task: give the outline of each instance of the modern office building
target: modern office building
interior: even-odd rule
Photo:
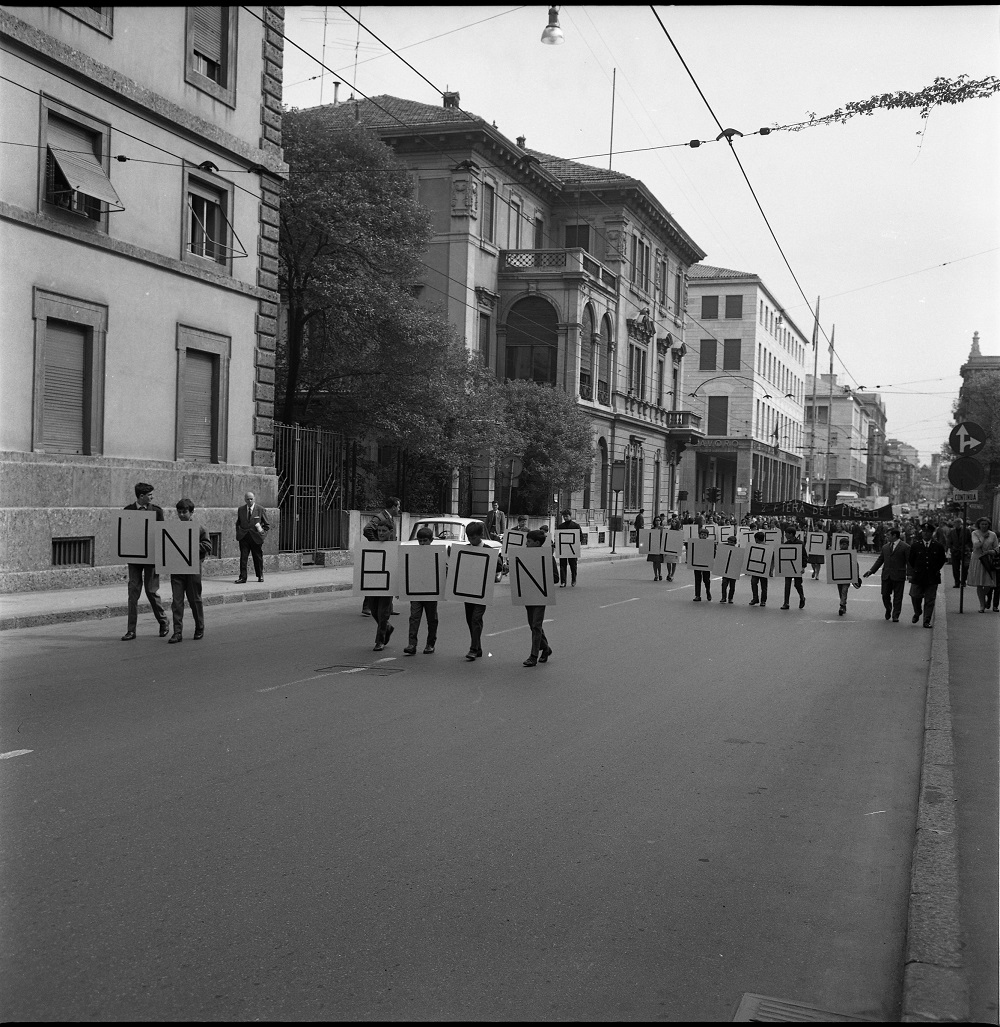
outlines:
[[[111,562],[114,511],[134,500],[134,482],[155,484],[155,501],[170,509],[182,495],[193,499],[221,557],[236,555],[232,513],[247,488],[273,506],[276,490],[272,440],[279,187],[287,172],[281,149],[282,7],[18,7],[0,7],[4,70],[0,94],[4,128],[4,172],[0,186],[0,303],[5,314],[0,381],[0,539],[0,586],[8,590],[116,580],[124,570]]]

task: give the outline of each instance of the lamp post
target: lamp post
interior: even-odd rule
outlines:
[[[541,43],[549,45],[561,45],[564,41],[564,36],[560,27],[558,18],[559,10],[559,6],[550,6],[548,14],[548,23],[541,36]]]
[[[612,519],[612,543],[611,552],[615,555],[618,498],[619,494],[624,490],[625,478],[625,460],[620,460],[613,463],[611,471],[611,488],[614,494],[614,501]]]

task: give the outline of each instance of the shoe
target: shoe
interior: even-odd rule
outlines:
[[[387,646],[389,644],[390,638],[394,630],[394,626],[390,625],[386,628],[386,632],[383,645]]]
[[[766,607],[766,603],[765,601],[761,601],[759,605],[760,605],[761,608],[765,608]]]
[[[892,623],[897,623],[899,622],[899,618],[892,618]]]
[[[790,608],[789,604],[785,603],[787,604],[783,604],[780,608],[782,610],[789,610]]]
[[[846,611],[846,607],[844,606],[840,606],[839,611],[839,616],[844,616]]]
[[[470,650],[465,657],[467,661],[472,662],[476,659],[476,655],[475,651],[470,649]]]
[[[571,583],[571,587],[575,587],[576,583],[576,582],[574,579]],[[1000,612],[999,610],[998,612]]]
[[[919,613],[915,613],[912,617],[912,618],[911,622],[914,624],[918,623],[921,615]]]
[[[168,639],[168,644],[174,644],[182,642],[182,635],[175,633]]]
[[[392,610],[391,610],[389,615],[396,616],[400,615],[400,611]]]
[[[239,578],[234,581],[234,583],[239,584],[248,582],[246,578]]]
[[[427,644],[423,650],[423,654],[427,655],[435,653],[435,646],[432,644]]]
[[[159,637],[166,637],[169,633],[170,630],[166,622],[162,622],[159,626]]]
[[[373,651],[378,652],[383,651],[384,645],[380,642],[373,646]]]
[[[799,598],[799,609],[800,609],[804,608],[806,604],[806,600],[804,596]]]
[[[536,666],[538,662],[537,658],[533,656],[529,656],[529,658],[524,661],[522,665],[525,667],[532,667]]]
[[[750,606],[754,606],[759,605],[759,601],[756,599],[752,599],[748,605]]]
[[[361,615],[366,617],[370,617],[371,615],[369,611],[362,611]]]
[[[884,617],[885,621],[889,621],[891,617],[891,615],[890,611],[886,611]]]
[[[125,635],[122,636],[121,640],[126,641],[135,640],[137,636],[135,631],[127,631]]]
[[[538,657],[538,662],[545,663],[552,654],[553,650],[549,647],[546,647]]]
[[[923,626],[925,628],[932,628],[932,624],[930,623],[924,623]]]
[[[567,587],[566,583],[564,582],[560,584],[560,587]]]
[[[193,635],[193,640],[201,640],[204,636],[204,629],[196,629]]]
[[[478,649],[474,651],[474,654],[476,658],[481,658],[483,657],[483,653],[482,649]]]
[[[701,602],[702,600],[700,596],[694,596],[693,601],[697,602]]]
[[[264,580],[263,576],[259,576],[257,579],[258,582],[263,582]]]
[[[416,654],[416,645],[409,645],[403,649],[403,653],[411,656]]]

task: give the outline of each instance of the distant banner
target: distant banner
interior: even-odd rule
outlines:
[[[872,510],[846,504],[839,504],[828,506],[820,506],[799,501],[786,501],[782,502],[760,503],[755,502],[751,504],[751,516],[790,516],[839,520],[878,521],[890,521],[894,519],[891,504]]]

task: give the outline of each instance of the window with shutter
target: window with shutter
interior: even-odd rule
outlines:
[[[488,183],[484,183],[483,188],[483,200],[482,221],[481,230],[483,239],[490,242],[494,241],[495,195],[495,190],[494,186]]]
[[[704,339],[700,341],[700,351],[699,370],[704,371],[713,371],[717,369],[717,340],[713,339]]]
[[[725,317],[728,319],[741,319],[743,315],[743,295],[727,295],[725,298]]]
[[[724,436],[728,434],[728,397],[713,396],[708,398],[707,434],[711,436]]]
[[[581,248],[589,252],[589,224],[565,225],[565,246],[567,249],[572,248]]]
[[[713,296],[706,295],[701,297],[701,319],[714,319],[718,318],[719,298],[717,295]]]
[[[215,359],[213,355],[191,349],[187,351],[184,373],[183,424],[183,459],[209,462],[213,460],[215,434],[214,401]]]
[[[193,6],[187,8],[187,36],[186,81],[231,106],[235,106],[235,75],[236,33],[239,7]]]
[[[724,342],[723,365],[723,370],[738,370],[742,367],[741,360],[741,339],[726,339]]]
[[[42,431],[42,446],[48,452],[83,454],[89,452],[89,403],[88,332],[83,326],[52,320],[48,320],[45,329]]]
[[[99,156],[103,148],[102,133],[50,113],[45,119],[46,151],[44,198],[46,202],[62,210],[99,222],[105,209],[119,211],[124,209]]]

